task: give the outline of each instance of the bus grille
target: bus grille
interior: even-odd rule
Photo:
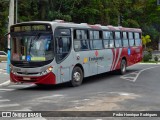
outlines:
[[[24,80],[23,77],[18,76],[17,79],[18,81],[27,82],[35,82],[39,79],[35,77],[30,78],[30,80]]]

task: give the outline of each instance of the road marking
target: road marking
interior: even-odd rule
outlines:
[[[32,110],[30,108],[32,107],[28,107],[24,108],[24,106],[22,109],[18,109],[16,110],[15,107],[23,107],[21,105],[16,103],[12,104],[7,104],[9,103],[6,104],[2,103],[4,104],[0,104],[0,109],[7,108],[8,109],[9,107],[10,111],[22,111],[23,112],[24,110],[24,112],[28,111],[32,113]],[[48,120],[43,117],[41,118],[25,118],[25,120]],[[0,103],[5,102],[12,102],[8,99],[2,99],[2,96],[0,96],[1,100],[0,98]],[[20,119],[22,118],[18,119],[14,119],[17,120],[24,120],[24,118]],[[4,88],[3,90],[5,90]],[[2,90],[2,89],[1,88],[1,90]],[[13,108],[15,109],[12,109]],[[34,111],[33,112],[34,114]]]
[[[91,100],[89,99],[81,99],[83,100],[79,100],[69,101],[75,103],[79,103]]]
[[[32,110],[28,108],[25,108],[16,110],[14,111],[32,111]]]
[[[7,102],[11,100],[8,99],[2,99],[1,98],[0,103],[3,102]]]
[[[60,94],[57,94],[53,95],[53,97],[63,97],[65,95]]]
[[[129,81],[136,82],[136,81],[141,73],[147,70],[152,69],[160,66],[155,66],[153,67],[152,67],[140,70],[140,71],[133,72],[120,77],[121,78]]]
[[[83,106],[75,106],[75,109],[83,109],[85,107]]]
[[[117,94],[123,96],[131,96],[140,97],[140,96],[134,93],[130,93],[122,92],[108,92],[111,94]]]
[[[11,85],[10,84],[10,80],[7,81],[0,84],[0,87],[5,86]]]
[[[0,74],[3,74],[8,75],[7,71],[3,69],[0,69]]]
[[[10,107],[21,106],[18,104],[6,104],[4,105],[0,105],[0,108],[6,107]]]
[[[156,67],[152,67],[141,70],[138,74],[134,80],[134,83],[136,81],[140,74],[144,71],[158,67],[160,66],[154,66]]]
[[[14,89],[0,89],[0,91],[12,91],[16,89]]]
[[[153,64],[156,65],[160,65],[160,63],[137,63],[140,64],[153,65]]]
[[[18,88],[22,89],[20,88],[26,88],[31,87],[36,85],[32,84],[20,84],[12,83],[7,87],[9,88],[20,89]]]
[[[6,72],[6,70],[2,69],[0,69],[0,71],[2,71]]]

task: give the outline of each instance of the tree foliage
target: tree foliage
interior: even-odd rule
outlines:
[[[151,39],[149,35],[145,35],[147,36],[142,36],[142,42],[145,47],[146,50],[146,48],[147,43],[149,43],[151,42]]]
[[[39,20],[51,21],[55,19],[62,19],[66,21],[71,21],[77,23],[101,24],[104,25],[112,25],[117,26],[119,23],[121,26],[130,27],[141,28],[143,31],[143,35],[150,35],[152,42],[156,42],[159,40],[160,24],[160,6],[157,6],[156,1],[157,0],[18,0],[18,22],[31,21]],[[4,42],[3,35],[7,32],[9,3],[5,0],[1,0],[0,3],[0,49],[2,49]]]

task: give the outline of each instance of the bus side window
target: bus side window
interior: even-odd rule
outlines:
[[[134,33],[135,41],[135,45],[137,46],[141,46],[141,44],[140,33]]]
[[[112,30],[110,33],[110,37],[109,40],[110,38],[109,44],[109,48],[114,48],[114,32]]]
[[[110,36],[110,31],[103,31],[103,36],[104,48],[109,48],[109,44]]]
[[[115,32],[115,47],[122,47],[121,35],[120,32]]]
[[[128,39],[127,36],[127,32],[122,32],[122,37],[123,43],[123,47],[128,47],[129,45]]]
[[[135,44],[135,43],[134,39],[133,34],[132,32],[128,32],[129,44],[130,46],[134,46]]]
[[[88,38],[88,31],[86,30],[74,30],[74,47],[75,51],[84,51],[89,49],[89,44],[88,41],[89,43]]]
[[[103,49],[103,45],[102,36],[102,31],[90,31],[90,45],[92,49]]]

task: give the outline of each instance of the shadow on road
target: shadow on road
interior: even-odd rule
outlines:
[[[100,82],[102,82],[108,80],[112,80],[113,78],[117,78],[118,76],[118,78],[122,75],[118,75],[120,74],[116,71],[112,71],[112,72],[103,73],[98,75],[93,76],[85,78],[84,79],[82,85],[82,86],[85,85],[92,84],[96,84]],[[34,91],[32,90],[39,91],[52,91],[63,90],[70,89],[74,89],[74,87],[70,87],[69,84],[70,83],[61,83],[63,84],[53,85],[38,85],[40,86],[35,85],[23,88],[19,88],[15,90],[30,90]],[[137,71],[137,69],[133,69],[131,70],[127,70],[126,74],[127,74]]]

